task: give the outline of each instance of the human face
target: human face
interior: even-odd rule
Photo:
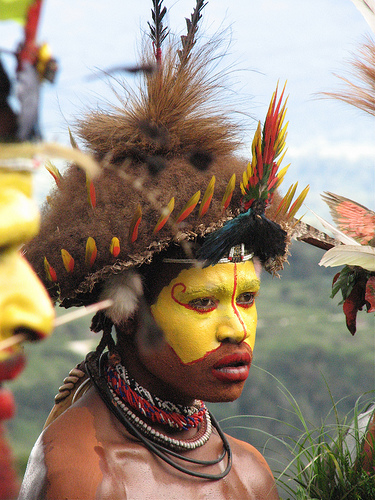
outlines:
[[[249,373],[255,337],[256,321],[256,311],[254,299],[260,284],[252,262],[236,264],[220,264],[203,269],[194,268],[181,271],[179,275],[163,288],[151,310],[156,321],[164,333],[164,339],[157,351],[141,349],[132,343],[127,335],[120,336],[123,342],[122,355],[131,373],[139,383],[155,394],[162,398],[190,405],[195,398],[213,402],[233,401],[239,397]]]
[[[244,342],[253,350],[255,339],[257,316],[254,300],[260,284],[251,261],[237,264],[227,263],[208,267],[204,269],[195,268],[185,269],[160,292],[156,302],[151,308],[154,319],[164,332],[166,341],[184,364],[194,363],[202,359],[220,347],[223,342],[238,344]]]

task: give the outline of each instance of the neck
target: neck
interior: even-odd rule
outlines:
[[[170,401],[174,403],[189,406],[193,405],[195,400],[186,396],[173,389],[151,373],[143,362],[139,354],[139,349],[133,336],[127,335],[120,335],[118,345],[117,343],[118,352],[121,358],[123,364],[129,372],[132,378],[134,378],[137,382],[151,393],[155,395],[161,399]]]

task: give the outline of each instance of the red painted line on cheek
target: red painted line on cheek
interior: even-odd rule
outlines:
[[[238,310],[235,302],[235,298],[237,286],[237,265],[235,262],[234,267],[234,284],[232,297],[231,302],[232,307],[242,327],[244,332],[244,336],[242,340],[243,341],[245,340],[247,336],[247,332],[245,324]]]
[[[192,361],[187,362],[183,362],[176,352],[173,348],[173,347],[168,344],[169,349],[171,350],[178,359],[181,365],[186,366],[194,365],[195,364],[203,361],[210,355],[222,347],[221,343],[218,347],[217,347],[207,352],[202,356],[199,358]]]

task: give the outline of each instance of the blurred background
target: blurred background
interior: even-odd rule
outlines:
[[[325,218],[330,219],[327,207],[319,195],[324,191],[332,191],[375,209],[375,147],[373,118],[341,102],[323,98],[320,93],[339,90],[341,84],[335,73],[347,77],[350,70],[348,61],[369,32],[368,26],[350,0],[264,0],[260,2],[211,0],[205,8],[201,30],[205,38],[224,31],[223,51],[226,55],[217,68],[229,68],[228,85],[231,100],[239,102],[237,116],[244,126],[242,154],[250,159],[251,140],[258,121],[264,119],[271,95],[279,81],[282,87],[287,80],[289,134],[284,165],[291,163],[284,186],[299,180],[301,188],[309,183],[311,188],[305,204]],[[350,412],[359,396],[375,387],[375,323],[373,314],[359,313],[356,334],[353,338],[346,328],[339,297],[329,298],[334,269],[323,269],[317,265],[323,253],[302,243],[294,243],[291,250],[290,263],[283,272],[280,280],[264,274],[261,292],[257,302],[259,321],[253,366],[243,396],[233,404],[212,406],[227,432],[257,445],[267,457],[276,475],[288,460],[286,449],[267,436],[298,436],[300,423],[285,393],[285,388],[294,396],[307,420],[314,426],[333,419],[332,402],[337,402],[340,415],[345,416]],[[69,144],[68,128],[89,109],[117,104],[113,89],[122,91],[115,79],[107,77],[103,71],[109,68],[134,65],[150,18],[151,2],[124,0],[45,0],[38,35],[38,42],[48,42],[59,64],[59,71],[55,85],[44,84],[41,101],[41,128],[44,139]],[[38,345],[27,345],[28,368],[12,386],[18,406],[18,416],[7,425],[22,474],[29,453],[53,404],[53,398],[67,373],[99,341],[89,330],[89,320],[80,320],[56,330],[50,339]],[[166,2],[170,30],[178,35],[185,31],[185,17],[190,17],[194,4],[193,0]],[[22,28],[13,21],[1,21],[0,26],[0,49],[15,50],[22,37]],[[52,185],[52,177],[42,170],[35,176],[35,194],[41,205]],[[15,85],[15,58],[3,52],[0,57]],[[305,220],[316,226],[317,222],[304,206],[300,212],[305,214]],[[136,78],[126,74],[114,74],[130,83],[136,85]],[[14,94],[10,102],[17,109],[17,101]]]

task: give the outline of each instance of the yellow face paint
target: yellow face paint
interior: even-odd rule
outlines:
[[[0,170],[0,342],[10,337],[17,331],[31,331],[41,338],[52,333],[55,314],[51,301],[44,287],[30,266],[20,254],[19,247],[22,243],[29,241],[39,230],[39,212],[31,197],[32,179],[30,173]],[[12,355],[19,348],[13,348],[0,351],[0,362],[4,361]]]
[[[14,172],[0,171],[0,247],[7,247],[27,242],[38,233],[40,220],[39,210],[31,198],[31,184],[32,180],[29,172]]]
[[[40,339],[52,333],[55,315],[54,310],[49,297],[45,289],[26,260],[17,252],[13,251],[8,251],[0,253],[0,341],[4,340],[13,335],[15,330],[20,330],[24,329],[34,332]],[[12,352],[8,351],[0,351],[0,361],[6,358]]]
[[[152,313],[157,323],[163,331],[167,342],[174,350],[182,362],[186,364],[198,361],[227,341],[235,343],[246,342],[253,350],[255,339],[257,316],[254,298],[259,289],[260,283],[251,261],[235,264],[231,263],[219,264],[202,269],[195,268],[185,269],[161,291],[155,304],[151,306]]]

